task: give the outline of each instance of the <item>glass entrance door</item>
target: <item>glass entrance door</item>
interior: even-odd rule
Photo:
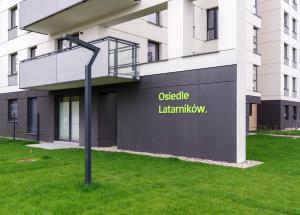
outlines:
[[[79,141],[79,97],[77,96],[71,96],[66,97],[60,97],[59,100],[59,134],[58,136],[60,140],[73,141]]]

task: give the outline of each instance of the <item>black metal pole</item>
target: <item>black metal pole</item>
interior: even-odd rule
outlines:
[[[86,156],[85,165],[85,184],[87,185],[91,184],[91,113],[92,109],[91,100],[91,68],[89,65],[85,66],[85,158]]]
[[[17,139],[16,138],[16,115],[17,114],[13,113],[13,140]]]
[[[37,114],[37,132],[36,139],[38,143],[40,139],[40,117],[38,112]]]
[[[89,62],[85,67],[85,183],[86,185],[90,185],[92,180],[91,179],[91,118],[92,104],[92,100],[91,95],[92,97],[91,75],[91,69],[93,64],[96,59],[96,58],[100,51],[100,48],[79,39],[70,35],[65,35],[64,38],[72,42],[93,52],[93,55]]]

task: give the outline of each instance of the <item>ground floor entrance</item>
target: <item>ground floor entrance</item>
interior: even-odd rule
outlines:
[[[257,129],[257,106],[259,105],[255,104],[250,104],[249,117],[249,131],[256,131]]]
[[[68,96],[64,97],[59,97],[58,114],[58,138],[59,140],[72,141],[79,141],[79,96]]]

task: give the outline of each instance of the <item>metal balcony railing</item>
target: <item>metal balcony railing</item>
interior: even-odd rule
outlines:
[[[285,65],[289,65],[289,58],[284,57],[286,58],[284,58],[284,63]]]
[[[292,96],[294,97],[292,98],[297,98],[297,91],[293,91]]]
[[[293,9],[297,11],[298,7],[297,3],[294,1],[293,2]]]
[[[293,37],[296,41],[297,39],[297,32],[293,32]]]
[[[293,68],[297,69],[298,65],[297,62],[293,62]]]
[[[284,96],[289,97],[289,90],[288,89],[284,89]]]
[[[289,27],[285,26],[284,27],[284,32],[289,35]]]

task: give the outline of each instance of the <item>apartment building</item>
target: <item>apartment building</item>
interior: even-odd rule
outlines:
[[[84,119],[84,67],[91,55],[90,52],[63,39],[63,35],[69,34],[91,43],[101,49],[92,69],[93,86],[92,99],[92,146],[116,146],[121,149],[127,150],[165,154],[239,163],[246,161],[246,149],[245,145],[246,131],[257,127],[257,106],[260,102],[261,95],[257,89],[257,72],[261,62],[257,32],[261,27],[261,19],[257,14],[257,5],[255,0],[242,1],[238,0],[115,0],[108,1],[95,0],[23,0],[0,0],[0,136],[11,136],[13,124],[15,120],[17,138],[38,139],[45,142],[64,141],[83,143],[84,135],[83,123]]]
[[[258,121],[259,127],[266,128],[280,129],[299,128],[299,106],[300,98],[299,87],[300,75],[299,54],[300,42],[298,33],[300,16],[298,0],[258,0],[258,13],[262,20],[262,27],[258,34],[259,36],[258,45],[262,58],[262,66],[258,68],[258,91],[261,92],[262,103],[258,108]]]

